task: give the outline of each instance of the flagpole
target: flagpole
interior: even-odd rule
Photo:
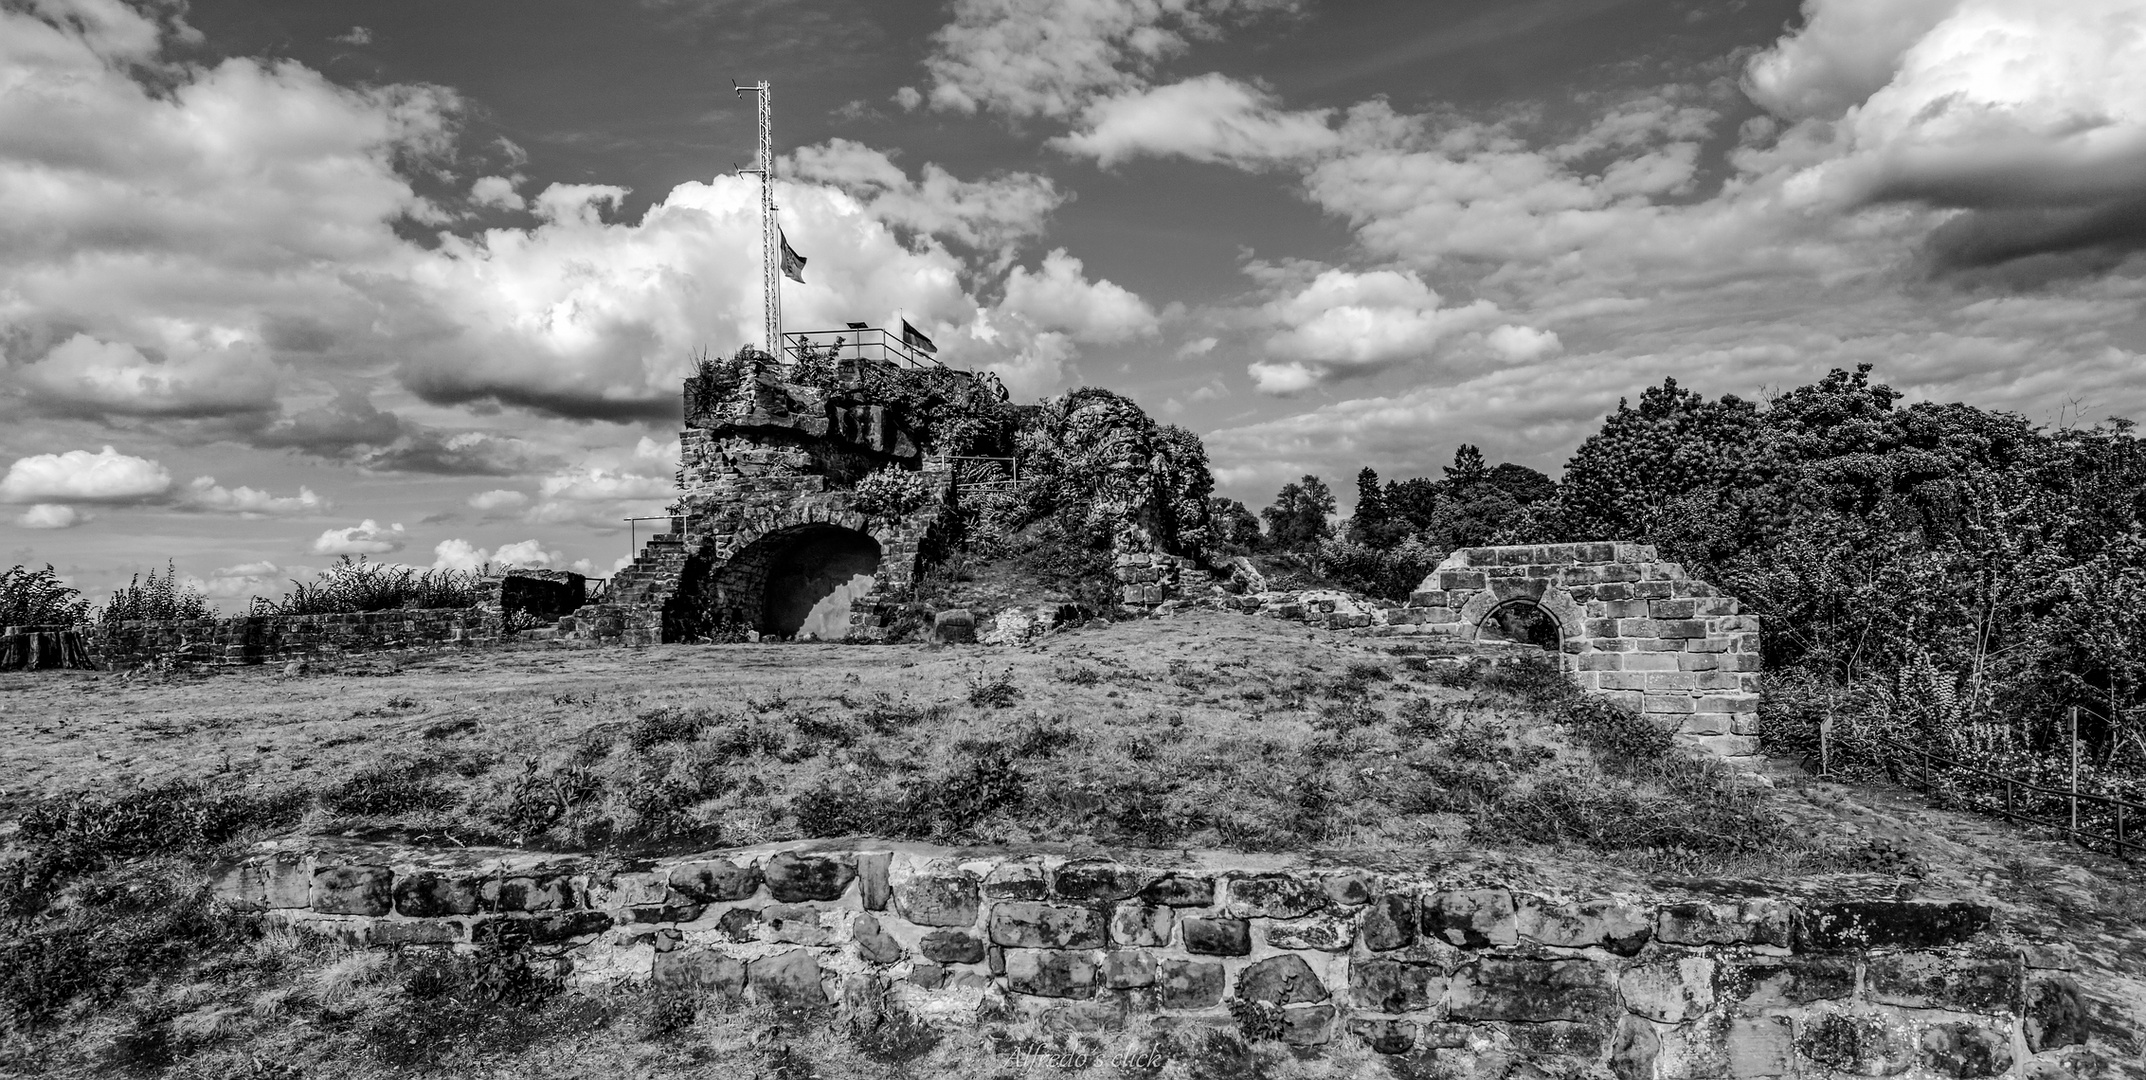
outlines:
[[[782,357],[780,321],[779,246],[774,197],[775,164],[772,147],[772,101],[771,84],[764,79],[750,85],[734,85],[735,92],[756,94],[757,100],[757,119],[759,168],[740,172],[754,172],[759,176],[763,249],[762,253],[763,317],[766,352],[780,364]]]

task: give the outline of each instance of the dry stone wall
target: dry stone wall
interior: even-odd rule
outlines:
[[[83,632],[99,665],[116,671],[178,660],[199,664],[226,665],[277,663],[353,652],[432,649],[496,643],[503,638],[500,618],[496,610],[461,608],[453,609],[404,609],[380,612],[290,616],[245,616],[192,620],[146,620],[94,625]]]
[[[783,845],[623,866],[505,852],[438,853],[288,841],[263,848],[223,878],[222,894],[242,908],[362,946],[464,950],[514,944],[582,983],[650,983],[667,992],[837,1007],[886,1000],[930,1023],[951,1026],[1022,1022],[1050,1031],[1232,1027],[1308,1048],[1352,1041],[1461,1076],[1525,1061],[1544,1074],[1618,1077],[1995,1076],[2053,1057],[2080,1040],[2077,992],[2053,950],[2004,940],[1986,908],[1963,900],[1729,894],[1563,895],[1427,874],[1265,867],[1221,857],[1164,864],[862,844]]]

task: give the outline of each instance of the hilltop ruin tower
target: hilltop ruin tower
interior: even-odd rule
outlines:
[[[560,636],[581,640],[633,644],[803,636],[868,641],[884,639],[925,550],[948,515],[955,460],[929,451],[931,440],[917,422],[918,404],[1002,391],[987,377],[943,367],[882,330],[784,334],[786,364],[751,349],[732,361],[704,361],[685,385],[679,485],[667,532],[650,537],[632,564],[613,577],[606,597],[571,616]]]

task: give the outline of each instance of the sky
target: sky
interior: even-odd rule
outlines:
[[[1298,474],[1320,474],[1348,501],[1355,471],[1434,476],[1462,442],[1552,474],[1616,404],[1667,377],[1705,393],[1760,397],[1862,362],[1913,400],[1964,401],[2054,425],[2140,417],[2146,389],[2146,0],[457,0],[0,1],[0,566],[50,564],[93,598],[166,561],[229,609],[354,555],[424,567],[511,563],[610,573],[632,550],[626,517],[658,514],[673,490],[681,381],[696,350],[729,354],[761,334],[753,103],[732,82],[772,82],[781,227],[809,266],[783,293],[786,330],[914,321],[952,365],[995,371],[1022,400],[1100,384],[1203,436],[1222,492],[1258,507]]]

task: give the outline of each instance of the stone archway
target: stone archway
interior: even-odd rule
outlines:
[[[1484,636],[1485,621],[1523,604],[1537,608],[1557,624],[1562,665],[1582,687],[1649,714],[1676,720],[1685,736],[1726,756],[1756,754],[1760,622],[1709,584],[1689,576],[1679,564],[1662,561],[1652,545],[1602,541],[1598,543],[1472,548],[1455,551],[1425,578],[1395,621],[1400,630],[1474,640]]]
[[[1491,610],[1477,625],[1477,640],[1501,640],[1538,647],[1553,655],[1561,656],[1565,631],[1555,616],[1541,604],[1529,599],[1516,599],[1500,604]]]
[[[822,640],[838,640],[848,635],[851,604],[871,594],[881,576],[885,549],[880,539],[865,531],[832,522],[816,521],[787,525],[761,533],[726,556],[712,543],[688,559],[678,590],[666,610],[666,641],[725,636],[751,631],[763,635],[788,637],[805,631]]]

